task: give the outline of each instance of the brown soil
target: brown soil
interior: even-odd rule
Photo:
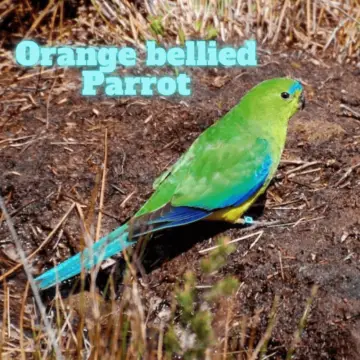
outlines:
[[[283,163],[268,192],[265,208],[260,220],[279,220],[286,225],[267,228],[255,247],[244,256],[254,238],[236,243],[237,251],[231,255],[227,264],[212,280],[216,281],[228,273],[245,283],[238,293],[232,321],[234,335],[242,314],[253,316],[256,309],[262,309],[260,327],[264,331],[275,294],[281,296],[278,319],[269,349],[276,352],[275,359],[284,357],[299,323],[313,284],[319,284],[319,289],[296,355],[298,359],[360,359],[360,241],[360,167],[353,167],[360,163],[360,120],[343,113],[342,104],[360,112],[360,72],[352,67],[320,63],[315,64],[308,59],[262,55],[263,66],[253,69],[193,70],[193,96],[184,99],[136,98],[128,99],[84,98],[79,95],[79,74],[69,72],[52,87],[54,78],[52,73],[15,82],[11,72],[1,78],[0,121],[0,190],[14,219],[17,232],[27,252],[34,251],[63,216],[74,199],[81,204],[88,204],[104,159],[104,131],[108,128],[108,167],[101,234],[106,234],[134,213],[151,193],[153,180],[182,154],[200,133],[238,102],[242,95],[255,84],[267,78],[288,75],[304,81],[308,106],[291,121],[284,159],[300,159],[306,162],[319,162],[289,175],[284,174],[298,165]],[[199,274],[200,285],[211,285],[201,282],[199,251],[215,243],[217,234],[226,234],[233,240],[245,232],[239,227],[201,225],[167,233],[165,239],[153,239],[145,256],[144,296],[148,304],[155,299],[162,299],[153,316],[169,303],[174,286],[188,268]],[[34,272],[39,273],[44,269],[78,251],[80,227],[75,209],[66,221],[61,238],[56,234],[34,260]],[[9,269],[16,258],[10,235],[3,220],[0,229],[1,248],[0,269]],[[20,271],[7,279],[13,292],[23,293],[26,276]],[[1,141],[24,136],[33,136],[16,142]],[[351,167],[355,168],[340,182],[341,178]],[[133,194],[123,206],[119,206],[129,195]],[[280,266],[280,253],[282,258],[283,275]],[[36,93],[35,87],[46,89]],[[53,91],[48,103],[49,88]],[[24,104],[33,104],[24,110]],[[299,173],[314,169],[305,175]]]

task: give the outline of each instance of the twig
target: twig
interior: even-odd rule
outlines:
[[[72,337],[75,344],[78,345],[78,342],[73,330],[73,328],[69,320],[71,316],[71,308],[69,314],[66,314],[66,309],[62,298],[57,289],[57,297],[59,300],[59,302],[65,318],[64,325],[59,335],[58,340],[58,342],[61,338],[63,331],[64,330],[66,325],[67,325],[70,331]]]
[[[264,232],[264,230],[262,230],[258,232],[258,236],[257,237],[254,241],[249,247],[249,248],[243,255],[244,258],[249,252],[256,244],[262,236]]]
[[[248,234],[239,238],[233,240],[226,244],[230,244],[244,240],[263,233],[263,230],[259,231],[254,233]],[[212,247],[200,250],[199,253],[201,254],[209,252],[221,246],[222,245],[217,245]],[[250,249],[252,247],[251,245]]]
[[[113,184],[111,184],[112,187],[119,192],[124,195],[126,194],[125,191]]]
[[[355,119],[360,120],[360,113],[354,110],[348,106],[344,104],[340,104],[340,108],[344,109],[352,114]]]
[[[10,216],[13,217],[25,208],[30,205],[36,201],[36,199],[32,199],[13,211],[13,212],[10,213]]]
[[[274,44],[277,42],[281,28],[285,14],[286,11],[288,7],[288,0],[285,0],[283,7],[281,11],[278,23],[278,26],[274,37],[271,43]]]
[[[51,142],[50,145],[64,145],[68,146],[73,145],[92,145],[95,143],[93,142],[77,142],[74,141],[70,142]]]
[[[302,218],[295,222],[285,223],[276,224],[272,225],[269,225],[269,227],[276,227],[287,226],[294,225],[295,226],[299,224],[299,223],[303,223],[310,222],[318,220],[325,218],[325,216],[320,216],[318,217],[317,217],[309,219]]]
[[[14,142],[22,140],[32,138],[36,136],[34,135],[30,135],[28,136],[24,136],[16,138],[8,138],[0,141],[0,144],[8,142]]]
[[[243,232],[252,231],[259,228],[266,227],[271,227],[277,224],[279,225],[280,221],[278,220],[273,220],[275,221],[262,222],[260,221],[256,223],[256,222],[252,225],[248,227],[246,227],[240,230],[240,232]]]
[[[360,167],[360,162],[355,165],[349,168],[348,169],[342,177],[335,183],[334,187],[336,187],[340,185],[352,172],[353,171],[357,168]]]
[[[120,205],[120,208],[123,208],[128,201],[136,192],[136,190],[135,190],[129,194],[122,202]]]
[[[333,31],[326,44],[323,49],[323,52],[327,51],[326,50],[329,46],[335,37],[337,32],[341,29],[347,20],[348,19],[343,19],[340,23]]]
[[[283,174],[279,174],[275,177],[279,179],[294,173],[304,169],[311,166],[321,164],[323,163],[319,161],[311,161],[313,162],[308,162],[304,163],[301,165],[293,169],[289,170]]]
[[[51,342],[56,355],[57,360],[63,358],[59,347],[56,341],[55,333],[46,315],[46,311],[44,306],[40,297],[39,290],[37,286],[31,273],[31,269],[19,239],[18,238],[14,226],[3,201],[2,197],[0,195],[0,207],[4,215],[9,228],[11,234],[15,243],[17,250],[22,262],[21,266],[23,266],[29,282],[36,302],[39,309],[48,335]]]
[[[312,169],[297,173],[294,173],[290,174],[289,178],[296,177],[294,176],[304,175],[320,171],[323,169],[321,167],[317,167],[319,168]]]
[[[95,240],[96,241],[99,239],[100,235],[102,216],[102,212],[104,201],[105,183],[106,179],[107,163],[108,151],[107,146],[108,148],[107,141],[107,129],[105,129],[104,150],[103,172],[102,181],[101,191],[100,196],[100,200],[98,217],[96,233]]]
[[[289,164],[300,165],[308,162],[305,161],[300,159],[289,160],[291,159],[287,160],[285,159],[280,161],[280,164]]]
[[[270,209],[275,209],[279,207],[281,207],[292,204],[303,201],[305,200],[302,198],[300,198],[298,199],[288,201],[278,204],[277,204],[266,206]]]
[[[282,260],[282,256],[281,251],[278,251],[279,257],[280,267],[282,280],[284,280],[284,274]]]

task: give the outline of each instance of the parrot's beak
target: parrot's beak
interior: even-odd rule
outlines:
[[[302,110],[305,108],[305,97],[304,92],[303,90],[300,96],[299,108]]]

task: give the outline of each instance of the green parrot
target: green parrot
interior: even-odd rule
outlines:
[[[298,81],[287,78],[276,78],[262,82],[250,90],[237,105],[201,134],[171,168],[154,181],[154,193],[133,217],[129,221],[81,252],[70,258],[35,279],[41,290],[50,287],[80,273],[82,269],[90,269],[104,260],[120,252],[134,243],[143,235],[164,229],[185,225],[202,220],[208,221],[219,220],[234,223],[243,222],[242,215],[267,188],[278,167],[286,139],[288,121],[304,104],[304,94],[302,85]]]

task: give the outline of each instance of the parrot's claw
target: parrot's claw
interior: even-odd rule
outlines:
[[[235,221],[236,224],[243,224],[241,225],[250,224],[254,224],[254,221],[252,217],[248,216],[244,216],[242,219],[242,217]]]
[[[279,223],[279,221],[258,221],[249,216],[244,216],[235,221],[235,224],[246,225],[252,225],[257,227],[273,225]]]

